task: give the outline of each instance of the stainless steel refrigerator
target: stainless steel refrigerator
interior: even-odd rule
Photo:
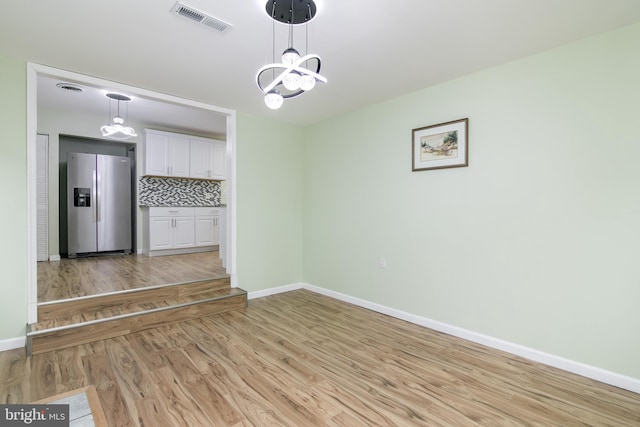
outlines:
[[[131,168],[130,158],[97,154],[75,153],[68,153],[67,162],[67,203],[68,233],[68,253],[70,258],[80,254],[113,251],[131,252]]]

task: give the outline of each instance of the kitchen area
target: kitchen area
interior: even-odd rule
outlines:
[[[139,179],[138,203],[143,213],[143,230],[142,251],[145,256],[169,255],[217,250],[225,244],[224,233],[219,232],[225,229],[225,208],[226,194],[225,175],[226,143],[219,140],[147,129],[144,132],[144,157],[143,176]],[[224,266],[224,256],[221,257]]]
[[[126,123],[136,129],[136,135],[123,141],[101,137],[98,128],[114,114],[104,88],[72,83],[82,88],[77,91],[61,90],[59,79],[38,76],[38,129],[37,162],[38,226],[37,247],[38,261],[38,301],[47,291],[41,289],[40,281],[49,283],[48,287],[67,286],[75,288],[72,295],[83,296],[82,283],[105,281],[116,284],[127,282],[135,276],[145,287],[177,282],[182,279],[197,280],[225,274],[227,166],[226,116],[211,111],[138,97],[133,99],[124,116]],[[81,261],[86,265],[76,270],[90,271],[94,278],[62,279],[65,283],[52,285],[52,278],[60,275],[69,261]],[[107,280],[102,267],[120,260],[129,265],[135,260],[134,272],[124,271],[122,266],[109,266]],[[118,180],[119,189],[109,199],[107,187],[99,186],[108,180],[112,188]],[[160,271],[156,282],[143,277],[150,268]],[[97,109],[82,104],[97,100],[104,105]],[[170,265],[175,277],[165,271]],[[76,164],[90,165],[81,167],[79,173]],[[83,100],[88,94],[92,101]]]

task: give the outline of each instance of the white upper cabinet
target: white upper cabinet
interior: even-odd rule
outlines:
[[[169,141],[168,158],[169,176],[182,177],[189,177],[190,159],[190,142],[189,138],[176,136],[170,136]]]
[[[190,141],[188,137],[155,131],[145,130],[144,150],[145,154],[145,175],[169,176],[180,177],[189,177],[190,151]]]
[[[190,177],[195,178],[221,180],[225,180],[226,142],[209,139],[197,138],[191,138],[190,153],[191,160],[190,169]]]
[[[211,145],[211,179],[226,180],[226,142],[220,141],[212,140]]]
[[[153,175],[166,176],[169,174],[169,170],[167,160],[168,152],[169,136],[161,134],[151,133],[147,131],[145,134],[144,145],[145,161],[144,165],[145,171],[144,170],[145,175]]]
[[[145,157],[144,175],[183,177],[216,180],[225,180],[226,143],[222,141],[152,130],[145,130],[145,139],[144,143]]]
[[[190,168],[190,176],[194,178],[200,178],[204,179],[209,178],[210,165],[209,164],[209,144],[207,140],[194,139],[190,141],[190,155],[191,159]]]

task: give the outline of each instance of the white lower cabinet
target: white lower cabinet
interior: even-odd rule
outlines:
[[[178,217],[174,218],[173,231],[174,229],[173,238],[173,242],[174,248],[187,248],[191,247],[195,245],[195,241],[194,218],[190,216],[191,217]]]
[[[219,224],[218,208],[168,207],[150,207],[143,210],[145,223],[143,235],[143,253],[149,256],[168,255],[216,250],[215,245],[219,244]]]
[[[195,209],[196,239],[196,246],[206,246],[219,245],[220,236],[219,227],[219,209],[215,208],[207,208],[199,207]]]
[[[149,250],[164,250],[173,248],[173,229],[172,224],[173,218],[169,217],[149,217]]]

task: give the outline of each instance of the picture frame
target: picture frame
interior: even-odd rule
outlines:
[[[417,171],[461,167],[468,167],[468,118],[458,120],[417,128],[412,130],[412,171]]]

